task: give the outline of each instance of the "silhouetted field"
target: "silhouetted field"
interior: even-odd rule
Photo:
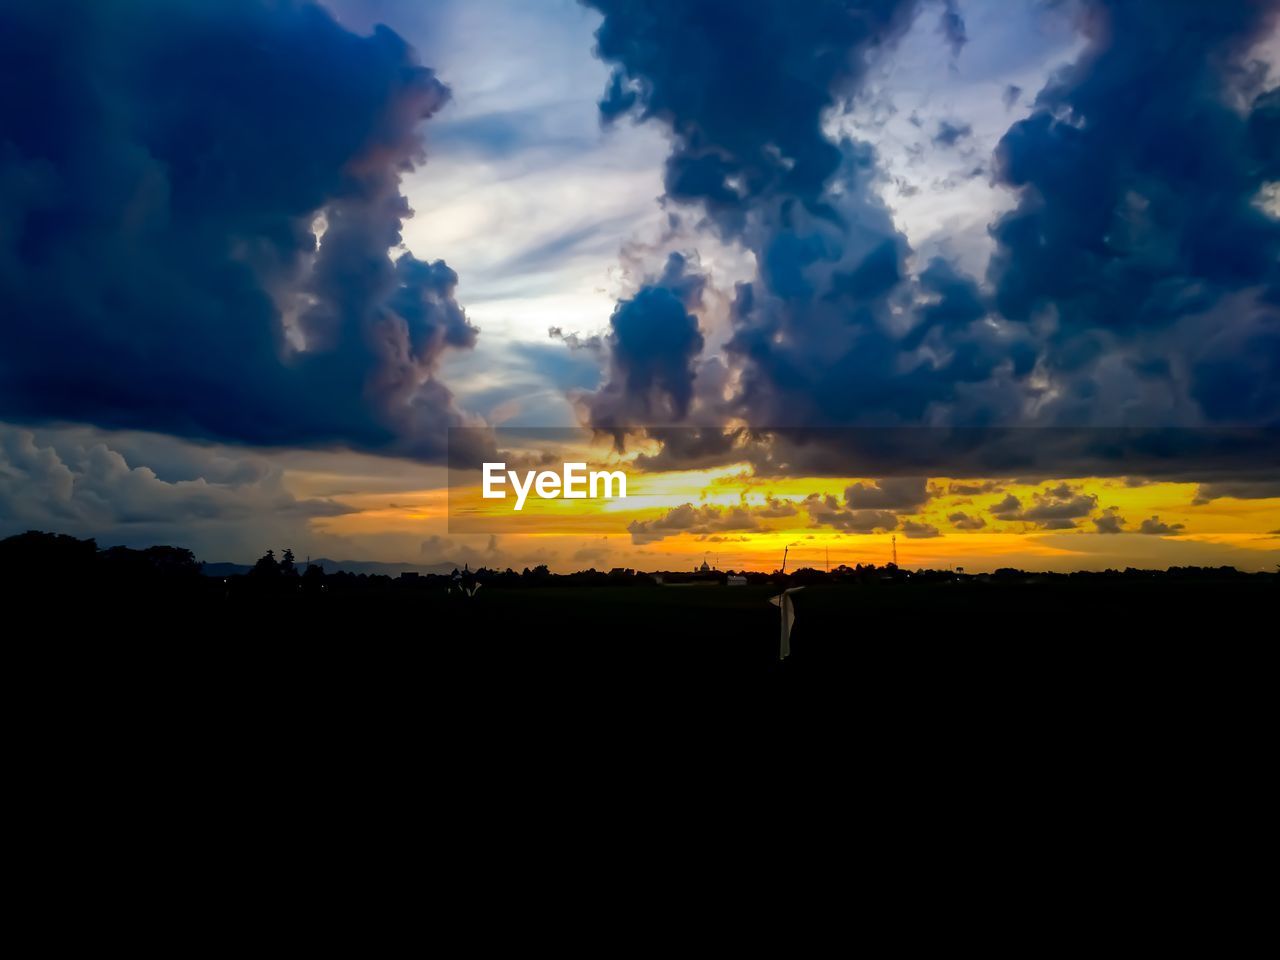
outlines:
[[[18,565],[0,548],[7,605],[24,610],[33,625],[10,637],[9,652],[40,653],[47,682],[65,682],[100,694],[140,688],[180,713],[193,702],[216,704],[211,722],[228,722],[255,710],[349,715],[414,726],[449,705],[453,722],[482,722],[485,711],[517,703],[542,712],[587,699],[606,711],[622,701],[659,712],[674,690],[702,699],[744,695],[753,707],[792,715],[820,707],[856,710],[862,724],[948,723],[947,717],[987,716],[999,725],[1048,714],[1065,729],[1113,714],[1214,709],[1218,716],[1257,708],[1273,644],[1278,578],[1219,570],[1038,577],[1011,572],[985,580],[871,571],[828,582],[819,572],[799,572],[788,584],[812,580],[797,595],[791,657],[779,662],[779,612],[768,601],[784,580],[762,577],[747,586],[655,584],[646,577],[496,575],[467,597],[450,577],[282,576],[201,577],[172,554],[80,553],[85,569],[52,575],[37,560]],[[129,697],[120,696],[112,709],[129,709]]]
[[[767,600],[781,588],[775,583],[745,586],[484,586],[470,598],[439,584],[398,585],[307,593],[300,589],[258,592],[245,583],[201,584],[191,591],[161,583],[143,587],[115,586],[84,607],[50,601],[49,614],[72,621],[107,617],[126,625],[125,637],[142,643],[210,643],[257,652],[343,646],[374,657],[377,650],[411,651],[429,666],[501,672],[566,668],[582,671],[661,673],[686,669],[801,675],[891,663],[925,669],[954,659],[1050,662],[1056,655],[1076,659],[1087,654],[1117,663],[1147,654],[1167,658],[1181,649],[1271,644],[1266,625],[1274,619],[1277,592],[1274,580],[1146,582],[1138,580],[989,583],[980,582],[811,584],[794,596],[796,615],[790,659],[778,664],[779,612]]]

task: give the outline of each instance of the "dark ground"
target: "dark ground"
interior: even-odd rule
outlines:
[[[138,656],[193,669],[278,668],[377,677],[389,685],[407,683],[422,691],[496,682],[622,686],[638,683],[677,685],[685,680],[786,690],[797,684],[834,685],[879,696],[896,687],[907,693],[931,686],[985,688],[997,683],[1046,688],[1076,681],[1090,687],[1114,682],[1149,683],[1180,670],[1244,670],[1274,644],[1277,589],[1274,577],[1221,581],[1063,580],[1045,583],[960,582],[810,585],[795,595],[796,618],[790,659],[778,662],[779,612],[767,600],[778,586],[611,586],[483,587],[472,599],[448,594],[438,585],[345,593],[260,595],[216,589],[169,597],[159,588],[150,594],[108,596],[87,605],[55,604],[45,612],[46,619],[112,624],[111,646],[123,658]]]
[[[495,667],[510,657],[523,666],[572,660],[610,670],[645,669],[657,664],[717,665],[729,671],[805,673],[874,658],[962,650],[1000,650],[1013,656],[1046,653],[1064,643],[1074,650],[1113,646],[1163,649],[1210,642],[1242,646],[1269,642],[1280,586],[1273,576],[1233,580],[1056,579],[1045,582],[811,583],[793,596],[796,610],[791,659],[777,665],[779,612],[767,599],[780,591],[778,585],[582,586],[484,587],[468,599],[434,584],[307,595],[285,591],[262,593],[210,583],[196,591],[170,590],[162,583],[135,589],[88,591],[69,585],[49,591],[27,587],[9,592],[9,604],[40,599],[51,606],[34,613],[38,621],[76,625],[89,618],[142,643],[195,641],[226,646],[295,647],[341,642],[375,646],[406,643],[428,660]]]
[[[93,542],[32,532],[0,541],[0,599],[6,610],[5,674],[11,696],[33,698],[47,720],[66,712],[109,719],[135,715],[141,728],[159,730],[174,717],[217,729],[332,722],[349,729],[376,729],[379,742],[396,732],[434,730],[436,740],[515,716],[527,723],[563,714],[574,731],[590,731],[593,717],[627,714],[640,725],[701,708],[728,724],[767,719],[776,733],[825,714],[864,733],[927,729],[932,737],[979,722],[1010,733],[1033,717],[1058,730],[1175,716],[1245,724],[1269,702],[1279,578],[1222,569],[1039,577],[1012,571],[981,579],[868,568],[834,575],[799,570],[788,583],[810,582],[796,595],[791,657],[779,662],[779,610],[767,601],[781,586],[758,574],[749,585],[656,585],[642,575],[489,573],[475,597],[463,597],[445,576],[414,579],[284,572],[272,563],[262,576],[207,577],[188,551],[170,547],[100,550]]]
[[[1223,873],[1198,850],[1255,850],[1274,730],[1275,578],[814,584],[797,594],[791,659],[777,661],[776,586],[487,586],[467,600],[439,585],[367,581],[319,594],[203,578],[172,583],[0,583],[10,623],[2,648],[14,787],[79,856],[100,850],[101,884],[120,883],[117,864],[136,862],[140,837],[160,844],[174,863],[189,863],[192,842],[227,860],[227,885],[281,884],[279,872],[258,864],[283,850],[327,884],[347,850],[378,851],[377,869],[354,867],[350,877],[380,876],[417,897],[422,873],[477,897],[514,861],[538,890],[559,882],[567,844],[593,852],[581,868],[603,890],[611,879],[599,865],[675,864],[678,880],[726,868],[762,885],[771,850],[785,848],[792,872],[833,867],[863,879],[919,922],[915,885],[932,881],[947,902],[967,893],[1007,905],[1104,901],[1130,911],[1135,889],[1152,889],[1134,864],[1178,887]],[[163,869],[157,876],[186,898],[180,874]]]
[[[994,784],[1025,811],[1050,796],[1067,810],[1095,810],[1120,783],[1163,797],[1216,788],[1259,769],[1274,721],[1275,579],[918,583],[813,584],[797,594],[791,658],[778,662],[778,610],[766,601],[777,586],[586,586],[484,587],[470,600],[425,583],[407,589],[392,581],[347,593],[256,592],[203,579],[189,588],[6,590],[11,616],[3,672],[16,742],[56,776],[72,770],[90,792],[143,781],[240,810],[258,783],[306,782],[317,795],[338,797],[373,790],[422,814],[441,795],[502,820],[531,792],[607,774],[608,786],[586,787],[582,803],[602,803],[658,784],[628,784],[629,770],[666,770],[664,809],[682,803],[679,783],[713,783],[727,766],[763,782],[740,789],[785,791],[795,775],[823,783],[822,802],[851,806],[867,795],[924,823],[974,788],[989,798]],[[802,823],[809,800],[784,812],[787,822]],[[208,770],[234,771],[234,780],[207,776]]]

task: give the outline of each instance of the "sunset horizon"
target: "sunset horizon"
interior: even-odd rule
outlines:
[[[15,0],[0,7],[5,94],[0,119],[0,538],[35,529],[130,548],[175,545],[212,564],[251,565],[268,550],[346,562],[495,569],[778,570],[891,563],[906,569],[1074,571],[1208,567],[1274,574],[1280,559],[1280,4],[950,0],[413,2],[406,0],[142,0],[65,8]],[[534,471],[583,461],[624,472],[626,496],[553,497],[484,498],[483,462]]]

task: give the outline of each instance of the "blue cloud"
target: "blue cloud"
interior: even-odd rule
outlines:
[[[1046,370],[1060,379],[1058,416],[1089,420],[1116,402],[1114,356],[1133,355],[1134,392],[1161,381],[1174,396],[1188,379],[1190,397],[1211,421],[1277,422],[1280,412],[1280,353],[1280,316],[1264,302],[1253,305],[1239,296],[1257,289],[1279,290],[1280,224],[1254,201],[1280,163],[1280,97],[1252,92],[1244,54],[1275,27],[1279,4],[1126,4],[1088,0],[1089,43],[1079,59],[1040,91],[1033,114],[1012,126],[997,148],[997,178],[1020,193],[1018,206],[991,226],[998,247],[989,272],[1000,313],[1023,324],[1051,312],[1058,324],[1042,349]],[[1230,103],[1232,95],[1247,98],[1243,112]],[[1185,416],[1170,402],[1162,416]],[[1208,322],[1193,319],[1214,310]]]
[[[314,3],[215,2],[70,5],[8,4],[0,11],[0,83],[11,93],[0,100],[0,199],[9,240],[0,251],[0,414],[25,419],[58,418],[260,444],[337,444],[430,457],[439,453],[445,426],[458,420],[449,392],[434,376],[442,350],[469,347],[476,334],[453,298],[456,275],[444,264],[388,255],[410,210],[399,189],[401,174],[423,159],[419,125],[445,103],[449,91],[394,32],[382,27],[366,38],[347,32]],[[323,217],[323,239],[317,246],[316,218]]]

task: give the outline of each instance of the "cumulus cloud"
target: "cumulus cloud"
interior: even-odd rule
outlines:
[[[629,112],[665,124],[674,137],[665,175],[666,194],[676,200],[701,202],[722,230],[735,234],[744,227],[748,212],[765,196],[794,197],[817,202],[827,181],[842,163],[841,151],[822,134],[819,120],[841,91],[853,89],[866,70],[866,53],[906,31],[916,3],[890,0],[852,4],[823,0],[799,5],[769,1],[746,4],[680,0],[588,0],[605,18],[596,34],[598,55],[615,69],[601,106],[601,118],[610,123]]]
[[[1030,372],[1031,358],[1018,342],[1023,335],[981,319],[985,311],[975,284],[942,265],[917,281],[935,309],[904,332],[895,315],[911,302],[913,282],[906,272],[908,246],[876,190],[875,155],[865,143],[830,140],[823,131],[824,113],[858,91],[871,58],[891,45],[909,26],[918,6],[915,2],[807,3],[799,6],[775,0],[743,4],[601,0],[597,53],[616,68],[600,111],[609,123],[628,113],[665,127],[673,138],[664,181],[668,200],[700,206],[721,238],[738,242],[754,253],[757,275],[737,287],[731,307],[733,333],[725,349],[737,375],[721,414],[763,427],[828,423],[920,421],[933,404],[1007,405],[1009,383]]]
[[[986,521],[982,517],[966,514],[960,511],[948,515],[948,522],[952,524],[956,529],[970,531],[982,529],[986,526]]]
[[[1033,493],[1031,506],[1022,511],[1020,518],[1032,522],[1079,519],[1088,516],[1097,508],[1097,496],[1093,494],[1084,494],[1064,482],[1054,487]]]
[[[915,539],[936,538],[942,535],[938,528],[934,525],[922,522],[908,520],[903,523],[902,527],[904,534],[907,538]]]
[[[1181,523],[1168,524],[1160,520],[1159,516],[1153,516],[1142,521],[1138,532],[1143,534],[1160,536],[1176,534],[1185,530],[1185,525]]]
[[[682,533],[689,533],[703,535],[727,531],[747,531],[759,529],[761,525],[757,515],[747,506],[718,507],[710,504],[698,506],[687,503],[671,509],[663,515],[654,519],[632,521],[627,528],[634,544],[641,545],[658,541]]]
[[[752,508],[758,516],[769,518],[776,518],[794,516],[799,512],[796,504],[791,501],[772,497],[768,497],[764,506]]]
[[[990,514],[1003,521],[1019,521],[1029,523],[1046,530],[1065,530],[1077,528],[1077,522],[1090,516],[1098,508],[1097,495],[1083,493],[1064,482],[1052,487],[1032,493],[1030,504],[1024,504],[1016,495],[1008,494],[990,509]]]
[[[1103,534],[1118,534],[1123,532],[1125,523],[1124,518],[1120,516],[1116,507],[1109,507],[1093,519],[1094,524],[1097,532]]]
[[[899,511],[913,511],[926,502],[933,496],[925,477],[882,478],[867,484],[857,482],[846,488],[844,495],[845,503],[852,509],[885,509]]]
[[[896,529],[899,525],[899,514],[914,512],[935,496],[937,491],[929,486],[926,477],[890,477],[867,482],[859,481],[847,486],[840,501],[830,495],[811,494],[803,503],[814,525],[832,527],[853,532],[867,532]],[[918,537],[938,535],[936,528],[933,534],[928,533],[929,525],[908,520],[904,526],[909,536]]]
[[[1280,94],[1251,95],[1239,109],[1232,86],[1253,46],[1275,28],[1278,4],[1154,4],[1083,0],[1081,21],[1088,42],[1076,63],[1058,73],[1038,95],[1032,115],[1012,125],[997,147],[996,179],[1018,192],[1018,205],[991,226],[997,249],[988,274],[1001,315],[1030,327],[1045,322],[1040,364],[1042,378],[1053,387],[1039,414],[1056,422],[1273,422],[1280,413],[1280,320],[1275,309],[1280,223],[1254,201],[1280,167]]]
[[[606,123],[628,116],[665,128],[673,145],[666,164],[666,200],[704,212],[709,229],[753,254],[755,271],[734,293],[724,359],[731,371],[717,422],[746,423],[756,431],[870,424],[1164,426],[1215,423],[1275,424],[1280,416],[1280,220],[1257,202],[1261,189],[1280,178],[1280,99],[1246,62],[1251,47],[1274,27],[1277,3],[1164,6],[1084,0],[1075,8],[1085,37],[1079,57],[1039,91],[1030,115],[1012,125],[996,150],[995,180],[1012,192],[1016,205],[990,225],[995,251],[983,284],[938,255],[918,263],[879,196],[876,156],[866,143],[829,137],[822,118],[864,90],[868,64],[893,47],[920,7],[914,3],[663,3],[599,0],[598,55],[615,69],[601,109]],[[1078,433],[1069,460],[1120,463],[1119,444]],[[1099,475],[1051,464],[1056,443],[1040,436],[1022,455],[1046,464],[1036,477]],[[943,3],[943,30],[957,51],[967,37],[956,5]],[[1167,472],[1198,443],[1186,437],[1181,451],[1145,449]],[[846,438],[814,436],[804,451],[806,462],[837,461],[818,449]],[[940,146],[963,140],[963,119],[938,127]],[[969,476],[1012,475],[992,460]],[[1020,103],[1024,90],[1008,85],[1005,106]],[[1044,516],[1043,526],[1082,519]]]
[[[1017,519],[1022,509],[1022,504],[1020,499],[1016,496],[1010,493],[1005,496],[1002,500],[990,508],[990,513],[995,516],[1001,519]]]
[[[706,280],[682,254],[672,253],[659,276],[651,278],[631,297],[619,302],[610,320],[610,330],[606,340],[610,360],[609,377],[600,390],[588,399],[591,423],[596,426],[609,428],[640,424],[680,421],[687,414],[694,394],[695,362],[705,343],[694,310],[699,306]]]
[[[285,487],[283,471],[264,459],[250,455],[232,458],[220,450],[162,442],[168,453],[158,454],[158,467],[172,479],[118,449],[109,438],[70,431],[39,440],[31,430],[0,424],[0,536],[28,529],[44,529],[134,546],[165,542],[196,549],[205,559],[244,559],[267,547],[300,546],[309,538],[309,521],[351,513],[353,509],[332,498],[297,498]]]
[[[364,38],[348,32],[313,2],[97,3],[66,4],[6,4],[0,12],[0,83],[11,93],[0,100],[0,300],[0,414],[27,420],[62,419],[264,445],[338,445],[432,458],[440,453],[446,427],[463,421],[437,371],[444,350],[470,348],[477,333],[455,300],[456,274],[444,264],[397,252],[402,222],[412,213],[400,189],[401,178],[424,159],[420,125],[444,105],[450,92],[395,33],[383,26]]]
[[[844,506],[832,496],[812,494],[803,502],[814,526],[828,526],[841,530],[857,533],[867,533],[892,530],[898,527],[899,519],[896,513],[887,510],[867,509],[850,509]]]
[[[968,496],[1002,492],[1004,482],[996,480],[985,480],[973,482],[952,482],[947,489],[951,495]]]

